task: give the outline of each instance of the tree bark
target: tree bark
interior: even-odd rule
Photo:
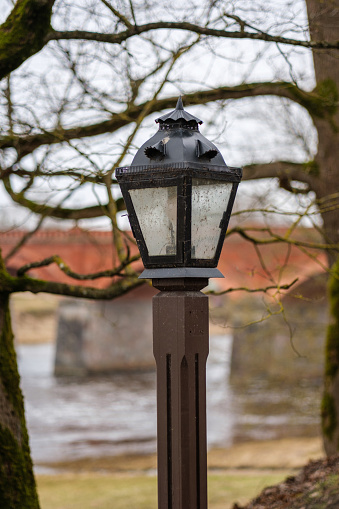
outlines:
[[[0,507],[5,509],[39,509],[39,503],[36,488],[25,420],[23,398],[20,388],[20,380],[17,367],[16,354],[14,349],[9,304],[9,294],[0,292]]]
[[[339,237],[338,207],[335,205],[334,194],[339,192],[339,173],[338,169],[339,151],[339,111],[338,106],[339,92],[339,75],[338,54],[332,50],[319,52],[313,51],[314,66],[317,84],[317,88],[323,97],[327,96],[329,101],[333,101],[333,111],[331,116],[323,118],[313,118],[318,134],[318,152],[316,158],[318,173],[317,178],[314,182],[314,189],[318,199],[325,202],[320,208],[324,224],[324,231],[328,241],[338,244]],[[333,41],[337,38],[339,31],[339,0],[331,0],[327,2],[321,2],[317,0],[307,0],[310,33],[313,40]],[[336,252],[329,252],[329,260],[331,265],[336,261]],[[326,206],[329,202],[331,196],[331,206]],[[339,198],[335,203],[339,205]]]
[[[325,364],[325,379],[321,413],[322,421],[322,426],[325,450],[328,456],[337,454],[339,447],[339,424],[338,420],[339,412],[339,320],[339,258],[337,262],[333,267],[332,273],[329,283],[329,296],[331,320],[327,330]]]
[[[318,132],[318,152],[315,160],[319,169],[314,189],[320,202],[319,207],[324,223],[324,235],[327,242],[334,244],[339,244],[339,223],[338,219],[339,201],[339,173],[338,169],[339,153],[339,112],[337,106],[338,101],[339,77],[338,55],[330,50],[319,52],[313,51],[314,65],[318,89],[324,97],[326,93],[334,105],[332,118],[314,118],[314,122]],[[336,454],[339,450],[339,260],[337,250],[328,251],[329,264],[333,266],[329,286],[329,294],[331,314],[331,321],[327,330],[327,338],[325,352],[326,365],[325,372],[325,386],[322,403],[322,428],[325,450],[328,455]],[[310,33],[312,40],[334,41],[337,37],[339,32],[339,0],[331,0],[327,2],[321,2],[317,0],[307,0]]]
[[[0,27],[0,79],[1,79],[17,68],[31,56],[37,53],[45,46],[46,42],[45,38],[50,29],[50,20],[52,13],[52,7],[55,0],[18,0],[8,18]]]

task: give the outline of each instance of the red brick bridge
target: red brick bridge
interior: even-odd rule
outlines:
[[[260,256],[251,242],[246,241],[240,235],[236,234],[227,238],[224,245],[218,267],[225,276],[224,280],[218,279],[213,281],[213,288],[223,290],[230,287],[264,287],[272,285],[268,272],[272,275],[273,279],[280,284],[290,283],[297,276],[300,282],[306,279],[311,275],[321,271],[321,264],[326,264],[325,255],[320,251],[312,250],[312,255],[315,259],[310,257],[302,250],[295,246],[290,247],[286,244],[278,243],[259,246]],[[82,274],[90,273],[113,268],[116,257],[111,232],[105,231],[86,231],[79,228],[74,228],[70,230],[41,230],[34,234],[8,261],[7,266],[13,275],[20,267],[28,263],[37,262],[53,255],[59,255],[68,266],[75,272]],[[60,282],[92,286],[103,288],[108,284],[107,278],[102,278],[92,281],[76,281],[62,272],[55,263],[48,266],[34,269],[29,272],[29,276]],[[27,232],[18,229],[0,233],[0,246],[4,258],[16,246]],[[304,228],[298,230],[297,237],[306,240],[310,243],[319,241],[314,230]],[[286,233],[286,229],[278,228],[273,231],[282,237]],[[131,254],[136,254],[137,250],[135,246],[130,244]],[[139,268],[143,266],[140,261]]]

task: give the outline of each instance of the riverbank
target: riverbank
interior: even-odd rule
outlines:
[[[281,470],[291,470],[303,467],[308,461],[320,459],[324,457],[320,438],[299,437],[265,441],[252,441],[235,444],[229,448],[211,449],[208,453],[208,467],[210,472],[219,471],[249,470],[254,471],[266,470],[270,471]],[[38,472],[51,469],[60,473],[95,473],[99,472],[105,474],[153,474],[156,470],[156,454],[147,455],[139,454],[135,455],[125,454],[124,455],[95,457],[55,462],[41,462],[36,465]]]
[[[110,509],[114,503],[114,509],[155,509],[157,505],[156,498],[156,455],[122,455],[114,457],[88,458],[72,461],[53,463],[46,463],[38,466],[58,469],[54,475],[38,475],[37,480],[42,509],[91,509],[95,507],[102,509]],[[231,509],[235,502],[240,505],[246,504],[266,487],[279,483],[288,477],[297,475],[300,468],[310,461],[323,457],[320,438],[291,438],[261,442],[250,442],[237,444],[227,449],[213,449],[208,453],[209,480],[209,509]]]

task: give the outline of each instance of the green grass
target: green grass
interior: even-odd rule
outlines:
[[[227,509],[232,507],[235,501],[243,505],[256,496],[267,486],[273,485],[278,483],[285,479],[292,472],[271,473],[261,474],[257,472],[253,473],[221,474],[209,476],[208,483],[208,489],[209,509]]]
[[[38,491],[42,509],[156,509],[157,505],[156,490],[156,478],[152,476],[109,475],[91,474],[65,474],[53,476],[37,476]],[[235,501],[244,503],[257,495],[266,486],[278,483],[284,479],[290,472],[263,473],[257,472],[241,472],[233,474],[213,474],[209,476],[209,509],[229,509]]]

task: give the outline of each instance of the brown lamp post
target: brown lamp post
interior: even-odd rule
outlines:
[[[132,230],[140,251],[145,268],[140,277],[152,279],[153,286],[161,291],[153,299],[153,331],[154,351],[157,367],[157,430],[158,452],[158,509],[207,509],[206,390],[206,366],[209,339],[208,298],[201,291],[208,283],[209,278],[223,277],[217,267],[242,170],[228,167],[218,149],[198,131],[202,121],[185,111],[180,97],[176,109],[156,120],[159,125],[159,131],[139,149],[130,166],[118,168],[116,174],[126,205]]]

